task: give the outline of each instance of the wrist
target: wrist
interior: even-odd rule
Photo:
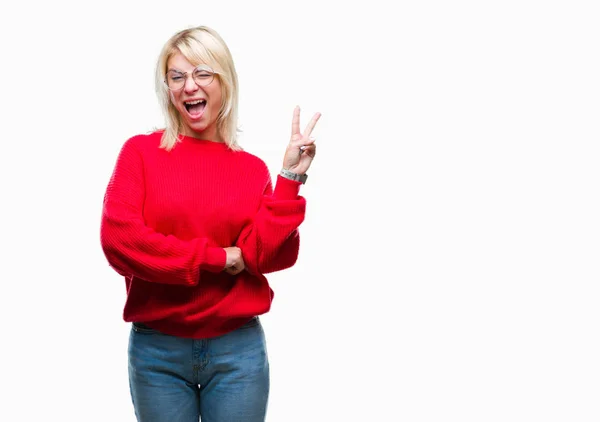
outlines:
[[[284,178],[305,184],[308,176],[306,173],[297,173],[287,169],[283,167],[280,172],[280,176],[284,177]]]

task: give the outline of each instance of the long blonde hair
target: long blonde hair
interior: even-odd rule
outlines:
[[[217,32],[207,26],[200,26],[194,28],[186,29],[174,34],[165,44],[158,58],[156,69],[156,91],[165,120],[165,127],[161,140],[161,147],[169,151],[174,147],[179,140],[179,134],[183,128],[182,118],[170,99],[169,91],[164,82],[167,70],[167,63],[174,54],[181,53],[193,66],[202,63],[211,67],[220,81],[223,101],[217,119],[217,131],[231,150],[241,150],[237,141],[238,125],[237,119],[238,105],[238,80],[232,56],[229,49],[224,41]]]

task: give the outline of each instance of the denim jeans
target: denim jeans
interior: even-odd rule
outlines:
[[[269,392],[269,366],[263,329],[258,318],[254,318],[241,328],[219,337],[197,340],[170,336],[137,324],[132,324],[128,349],[130,390],[136,416],[139,422],[198,422],[199,418],[204,422],[264,422]]]

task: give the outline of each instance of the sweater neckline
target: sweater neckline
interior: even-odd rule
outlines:
[[[202,146],[210,148],[221,149],[227,149],[228,147],[225,142],[219,142],[213,141],[209,139],[197,138],[186,135],[180,133],[177,138],[183,143]]]

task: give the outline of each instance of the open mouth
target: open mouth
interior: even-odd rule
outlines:
[[[202,99],[198,99],[200,100],[187,101],[183,103],[187,111],[192,117],[196,117],[201,115],[203,112],[205,108],[206,104],[206,100]]]

